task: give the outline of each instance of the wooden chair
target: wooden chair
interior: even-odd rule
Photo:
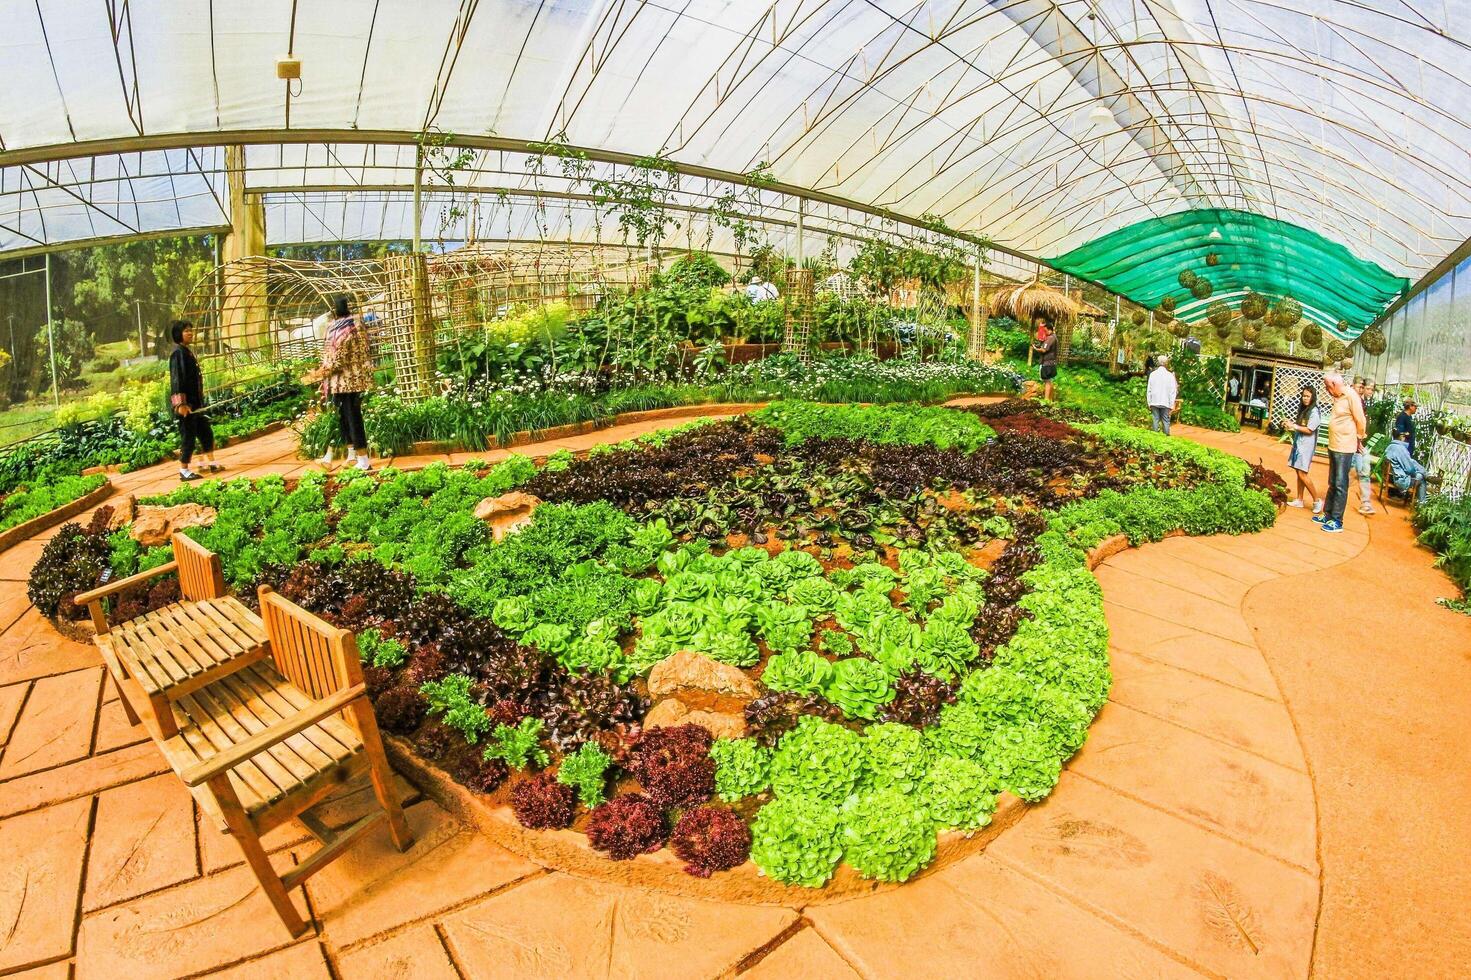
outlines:
[[[235,838],[262,888],[292,935],[300,935],[308,927],[292,903],[289,892],[345,851],[352,841],[386,817],[390,836],[400,851],[413,842],[392,784],[392,777],[365,688],[354,635],[332,626],[264,586],[259,591],[262,617],[270,644],[271,660],[252,664],[172,701],[175,734],[159,743],[164,754],[204,812]],[[363,770],[368,772],[380,807],[335,834],[308,811]],[[296,817],[323,843],[309,858],[278,877],[260,840],[267,832]]]
[[[269,653],[265,629],[260,618],[226,591],[220,558],[181,533],[172,536],[173,561],[79,595],[75,601],[88,606],[97,631],[96,642],[117,688],[128,720],[135,725],[139,723],[138,709],[146,704],[153,731],[164,739],[176,733],[169,703],[265,657]],[[181,600],[115,626],[109,626],[103,607],[103,599],[171,572],[178,572]]]

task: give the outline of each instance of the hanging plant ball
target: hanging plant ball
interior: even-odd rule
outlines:
[[[1213,287],[1210,280],[1196,276],[1196,280],[1190,288],[1193,296],[1197,299],[1204,300],[1209,298],[1213,292]]]
[[[1348,351],[1347,346],[1337,339],[1329,341],[1326,352],[1328,360],[1335,362],[1342,361],[1347,357]]]
[[[1190,332],[1188,324],[1181,320],[1174,320],[1169,325],[1170,332],[1175,336],[1182,339],[1188,336]]]
[[[1266,316],[1268,309],[1268,303],[1267,298],[1256,292],[1249,292],[1240,300],[1240,313],[1243,318],[1250,319],[1261,319]]]
[[[1215,331],[1218,338],[1222,340],[1226,340],[1231,336],[1232,330],[1230,324],[1217,326]]]
[[[1207,266],[1214,267],[1218,265],[1220,261],[1220,256],[1215,253],[1208,253],[1205,259]]]
[[[1341,319],[1336,323],[1335,328],[1340,335],[1347,335],[1353,332],[1352,325],[1345,319]]]
[[[1207,313],[1207,318],[1214,325],[1218,327],[1230,324],[1234,317],[1234,313],[1225,302],[1218,300],[1210,304]]]
[[[1321,327],[1314,323],[1309,322],[1304,325],[1301,332],[1301,339],[1303,344],[1309,349],[1317,349],[1321,346],[1323,339],[1323,335]]]
[[[1181,287],[1187,289],[1193,289],[1198,279],[1197,275],[1189,269],[1180,272],[1178,276],[1178,281]]]
[[[1272,308],[1268,316],[1270,322],[1275,326],[1285,328],[1297,322],[1302,316],[1303,310],[1300,302],[1290,297],[1283,297]]]
[[[1381,329],[1375,325],[1365,329],[1359,336],[1359,344],[1366,353],[1372,356],[1378,356],[1384,353],[1387,348],[1387,341]]]
[[[1301,321],[1283,329],[1283,338],[1289,342],[1294,342],[1298,339],[1302,325]]]
[[[1159,301],[1159,309],[1167,313],[1172,313],[1176,310],[1177,300],[1171,295],[1166,295]]]
[[[1141,309],[1136,309],[1131,315],[1131,322],[1136,326],[1140,326],[1144,325],[1147,319],[1147,313]]]

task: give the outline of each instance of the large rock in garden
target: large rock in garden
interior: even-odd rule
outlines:
[[[190,527],[211,525],[217,516],[214,508],[190,503],[166,507],[142,506],[137,508],[132,525],[131,536],[145,547],[152,547],[168,543],[174,533]]]
[[[497,497],[484,499],[475,506],[474,516],[478,519],[489,523],[494,541],[498,541],[529,522],[534,511],[542,502],[538,497],[519,491],[513,491]]]
[[[756,684],[739,669],[692,651],[681,651],[654,666],[649,674],[648,687],[651,698],[659,698],[694,692],[747,701],[757,698],[759,691]]]
[[[115,531],[135,521],[137,510],[136,496],[132,494],[127,494],[120,500],[109,505],[112,509],[108,524],[108,531]]]
[[[665,727],[675,727],[687,724],[692,724],[704,729],[716,738],[741,738],[746,734],[746,725],[743,715],[732,712],[701,710],[691,710],[676,698],[666,698],[655,705],[646,716],[643,723],[644,730]]]

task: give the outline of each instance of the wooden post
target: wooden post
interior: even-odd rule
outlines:
[[[219,341],[239,348],[263,346],[268,334],[269,316],[265,268],[238,261],[251,257],[264,255],[266,251],[265,213],[260,195],[246,193],[245,151],[243,146],[233,145],[225,147],[226,172],[229,192],[231,231],[222,238],[221,257],[227,269],[224,279]]]

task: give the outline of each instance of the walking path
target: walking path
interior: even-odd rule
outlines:
[[[1368,520],[1351,513],[1344,535],[1323,535],[1302,511],[1287,510],[1273,529],[1249,537],[1175,538],[1116,555],[1096,570],[1105,594],[1115,680],[1110,699],[1053,795],[979,853],[903,887],[842,903],[804,908],[715,904],[542,869],[459,826],[431,802],[410,798],[417,844],[401,856],[380,832],[308,882],[297,900],[318,926],[299,942],[287,937],[230,842],[200,822],[190,799],[149,743],[127,726],[93,648],[60,638],[26,602],[23,582],[44,541],[34,539],[0,559],[0,843],[10,862],[0,873],[0,972],[40,977],[255,976],[662,976],[675,977],[1108,976],[1335,976],[1451,975],[1471,959],[1464,801],[1471,797],[1465,722],[1471,694],[1471,633],[1464,618],[1430,603],[1453,589],[1414,542],[1400,510]],[[232,475],[300,472],[291,433],[280,433],[225,451]],[[1261,436],[1182,430],[1186,436],[1283,469],[1281,447]],[[683,419],[621,427],[517,450],[534,455],[630,437]],[[171,464],[114,479],[124,492],[153,493],[177,485]],[[288,826],[271,841],[284,868],[308,835]],[[340,799],[328,822],[347,823],[369,796],[362,787]]]

